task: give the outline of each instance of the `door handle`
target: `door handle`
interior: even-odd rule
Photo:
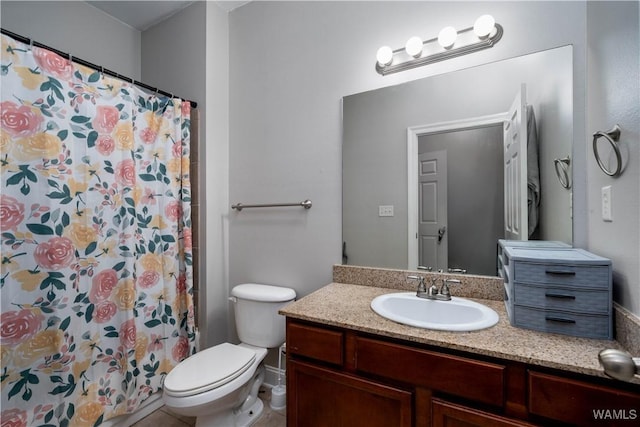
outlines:
[[[441,243],[443,237],[446,231],[446,226],[442,227],[438,230],[438,243]]]

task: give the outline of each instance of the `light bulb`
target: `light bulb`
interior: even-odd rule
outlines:
[[[406,43],[405,48],[407,54],[415,58],[418,58],[422,54],[423,42],[420,37],[414,36],[409,39]]]
[[[391,48],[387,46],[382,46],[384,47],[379,48],[376,55],[377,61],[380,66],[385,66],[390,65],[393,59],[393,52]]]
[[[492,15],[483,15],[478,18],[475,22],[474,27],[474,34],[481,39],[488,38],[486,37],[490,36],[495,27],[495,20]]]
[[[457,32],[454,27],[449,26],[444,28],[440,31],[438,37],[438,41],[440,45],[446,49],[451,48],[454,44],[456,40],[457,36]]]

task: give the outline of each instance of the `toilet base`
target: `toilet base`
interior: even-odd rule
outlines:
[[[244,401],[238,405],[234,405],[235,409],[229,408],[220,412],[215,412],[209,415],[201,415],[196,417],[196,427],[248,427],[255,423],[262,413],[264,408],[262,400],[258,398],[259,388],[263,384],[265,373],[265,369],[264,365],[260,364],[253,375],[252,380],[243,386],[243,391],[239,392],[238,396],[245,396]],[[265,349],[264,354],[267,354]]]
[[[237,414],[236,417],[236,427],[248,427],[254,424],[261,416],[264,409],[264,405],[261,399],[257,399],[255,403],[248,409]]]
[[[220,413],[209,416],[203,416],[197,417],[195,426],[198,427],[223,426],[248,427],[254,424],[260,417],[264,409],[264,405],[261,399],[256,399],[256,402],[247,409],[243,411],[238,410],[237,412]]]

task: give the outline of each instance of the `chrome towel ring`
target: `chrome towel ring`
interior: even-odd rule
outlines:
[[[570,175],[569,171],[571,163],[570,155],[568,155],[561,159],[554,159],[555,172],[560,183],[562,187],[566,189],[570,189],[571,187]]]
[[[614,177],[621,175],[622,169],[622,159],[618,143],[621,132],[620,126],[616,124],[613,128],[606,132],[600,131],[593,134],[593,149],[595,158],[599,167],[606,175]],[[616,165],[615,170],[609,170],[604,164],[600,156],[597,143],[599,138],[604,137],[611,146],[615,154],[616,160]]]

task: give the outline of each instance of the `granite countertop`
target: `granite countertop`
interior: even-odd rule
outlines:
[[[587,339],[534,331],[514,327],[510,325],[503,301],[471,298],[495,310],[500,317],[499,322],[491,328],[472,332],[445,332],[411,327],[388,320],[375,313],[370,307],[371,300],[377,296],[388,293],[399,292],[400,290],[373,286],[338,283],[332,283],[281,309],[280,313],[288,317],[399,339],[477,354],[600,377],[606,377],[598,362],[598,352],[606,348],[624,349],[617,341]]]

